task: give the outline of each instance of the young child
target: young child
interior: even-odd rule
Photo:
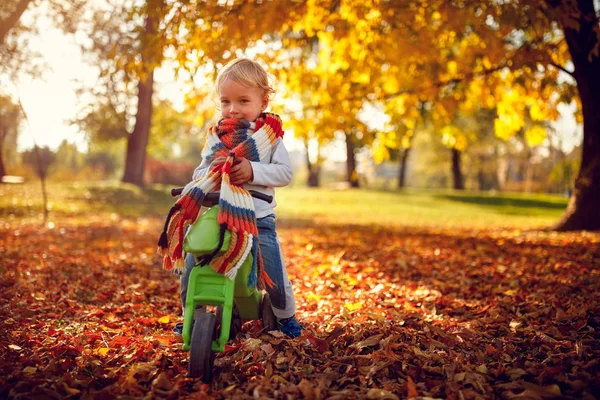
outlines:
[[[258,120],[264,120],[270,116],[274,117],[280,122],[277,116],[264,112],[274,91],[269,84],[267,73],[258,63],[245,58],[239,58],[228,63],[217,75],[216,86],[220,103],[221,119],[218,124],[234,119],[252,123]],[[275,285],[265,288],[270,296],[274,313],[281,331],[292,338],[300,336],[303,328],[295,318],[295,301],[291,283],[287,274],[276,230],[275,200],[270,204],[262,200],[253,198],[260,247],[265,271]],[[274,196],[276,187],[283,187],[290,183],[293,175],[290,159],[281,137],[278,137],[271,147],[270,155],[259,161],[252,161],[244,157],[235,157],[229,176],[232,184],[241,186],[247,190],[253,190]],[[203,160],[194,172],[192,179],[196,180],[207,175],[212,166],[220,164],[224,161],[223,157],[209,159],[203,150]],[[184,307],[186,297],[189,274],[194,265],[194,257],[189,254],[185,261],[185,272],[181,278],[181,299]],[[252,136],[254,125],[250,124],[248,136]]]

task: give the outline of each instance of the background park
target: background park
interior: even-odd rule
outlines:
[[[0,3],[0,398],[305,398],[309,399],[484,398],[595,398],[600,392],[600,53],[600,3],[595,0],[468,1],[450,0],[194,1],[142,0],[136,1],[18,0]],[[306,328],[300,339],[263,331],[260,321],[249,321],[215,361],[216,377],[211,384],[187,377],[188,355],[171,329],[180,318],[178,278],[163,269],[155,246],[173,199],[168,190],[187,183],[200,158],[206,130],[218,117],[212,84],[219,68],[238,55],[256,59],[272,74],[277,91],[270,110],[281,115],[295,174],[293,184],[277,191],[278,232],[297,300],[297,316]]]

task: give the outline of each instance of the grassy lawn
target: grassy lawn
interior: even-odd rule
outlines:
[[[166,187],[156,187],[141,189],[133,185],[116,182],[75,182],[73,183],[51,183],[47,186],[48,198],[51,219],[84,219],[90,216],[98,216],[115,214],[122,217],[142,218],[147,217],[159,217],[167,212],[173,200],[170,196]],[[43,200],[40,183],[29,183],[22,185],[0,185],[0,217],[10,220],[19,219],[40,219],[43,214]]]
[[[470,228],[509,227],[531,228],[548,226],[557,221],[567,204],[567,198],[558,195],[518,194],[513,193],[493,195],[475,192],[416,190],[409,189],[401,192],[390,192],[362,189],[340,190],[291,187],[277,190],[277,212],[283,222],[295,223],[360,224],[374,224],[398,226],[430,226]],[[51,219],[84,219],[91,216],[115,216],[131,218],[163,218],[173,201],[169,194],[169,186],[159,186],[143,189],[115,182],[80,183],[49,183],[48,188]],[[0,185],[0,216],[4,221],[40,219],[42,214],[42,197],[39,183],[29,183],[22,185]]]
[[[408,190],[393,192],[355,189],[351,190],[338,190],[295,188],[285,188],[278,192],[278,214],[284,219],[310,219],[330,223],[341,223],[401,225],[420,226],[442,226],[472,228],[497,227],[539,227],[548,226],[557,221],[566,207],[568,199],[556,195],[522,194],[506,194],[492,195],[474,192]]]

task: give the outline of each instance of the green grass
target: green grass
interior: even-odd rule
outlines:
[[[277,212],[283,223],[367,224],[477,228],[494,227],[517,227],[521,228],[546,227],[556,222],[566,207],[567,199],[557,195],[510,194],[492,195],[475,192],[416,190],[409,189],[399,192],[392,192],[362,189],[340,190],[293,187],[277,189]],[[52,219],[68,218],[85,220],[87,216],[117,215],[130,218],[151,217],[164,218],[173,201],[169,194],[170,187],[158,186],[144,189],[116,182],[94,182],[90,183],[50,183],[48,188]],[[0,185],[0,219],[7,220],[40,219],[42,214],[42,197],[39,183],[29,183],[22,185]]]
[[[541,194],[509,194],[495,195],[473,192],[418,190],[407,189],[400,192],[393,192],[357,189],[345,190],[311,189],[302,188],[284,188],[277,191],[278,206],[277,211],[282,219],[315,220],[325,223],[341,223],[429,226],[484,227],[546,227],[556,222],[566,207],[567,199],[561,196]]]
[[[167,212],[173,201],[166,187],[157,186],[149,188],[141,189],[133,185],[116,182],[77,182],[73,183],[50,183],[47,188],[50,212],[51,218],[84,218],[89,215],[116,214],[123,217],[160,217]],[[21,185],[0,185],[0,218],[12,220],[17,219],[34,219],[43,217],[43,200],[40,183],[28,183]]]

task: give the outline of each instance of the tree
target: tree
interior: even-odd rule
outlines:
[[[550,8],[550,15],[557,19],[564,33],[574,67],[573,76],[577,84],[580,99],[584,125],[583,134],[583,145],[580,170],[567,209],[555,228],[559,230],[600,229],[600,214],[598,210],[598,199],[600,199],[600,115],[598,111],[600,105],[600,25],[597,12],[594,8],[594,0],[579,0],[575,3],[565,3],[557,1],[548,1]]]
[[[198,6],[190,1],[170,2],[159,0],[150,0],[126,7],[96,10],[88,32],[93,44],[84,50],[95,57],[94,63],[101,67],[101,79],[107,86],[127,86],[133,84],[137,86],[134,129],[129,136],[123,181],[142,186],[144,166],[152,121],[152,111],[154,88],[153,71],[161,65],[167,54],[175,63],[178,69],[193,73],[205,65],[216,67],[238,50],[247,48],[248,44],[261,39],[263,35],[274,30],[273,21],[284,16],[276,8],[262,4],[252,4],[245,2],[209,2]],[[251,25],[239,24],[240,15],[255,22]],[[122,87],[117,91],[128,92]]]
[[[31,166],[35,170],[38,177],[43,180],[47,178],[51,166],[57,161],[56,153],[47,146],[36,146],[32,149],[27,150],[22,153],[23,164],[24,163]]]
[[[37,19],[42,13],[47,16],[61,29],[67,32],[74,32],[83,11],[86,0],[16,0],[0,2],[0,73],[13,80],[17,79],[20,73],[37,76],[44,70],[43,65],[38,63],[38,54],[29,50],[28,41],[31,35],[38,33],[36,25],[28,26],[21,22],[21,18],[27,9],[37,13],[33,20]]]
[[[7,175],[6,166],[6,162],[5,162],[10,155],[16,154],[17,140],[21,125],[22,119],[21,111],[19,105],[14,103],[9,97],[0,95],[0,178]]]
[[[90,21],[82,27],[92,40],[84,46],[84,52],[90,57],[92,62],[100,67],[100,82],[105,88],[99,93],[102,105],[96,106],[98,111],[107,111],[113,124],[112,135],[116,137],[124,133],[128,140],[123,180],[143,187],[143,173],[152,115],[152,98],[154,90],[154,69],[162,63],[164,50],[167,45],[165,24],[169,22],[166,17],[170,9],[162,0],[149,0],[143,3],[132,5],[128,4],[110,9],[100,7],[94,10]],[[129,115],[135,115],[132,133],[127,132],[128,119]],[[137,86],[137,92],[133,93],[132,86]],[[132,102],[131,98],[136,98],[138,102]],[[98,115],[94,112],[87,115]]]
[[[325,15],[324,21],[304,23],[305,29],[317,30],[320,42],[328,36],[333,37],[335,55],[330,57],[331,73],[335,74],[350,64],[369,76],[369,90],[357,92],[359,100],[384,101],[403,94],[416,94],[432,102],[433,118],[450,124],[459,103],[473,107],[479,103],[489,108],[498,107],[495,130],[499,137],[508,138],[518,133],[523,128],[525,112],[537,121],[556,119],[558,103],[571,101],[577,95],[572,84],[559,79],[559,72],[572,75],[577,86],[584,125],[584,138],[581,167],[569,206],[556,228],[561,230],[584,229],[600,229],[600,216],[595,207],[600,194],[600,114],[596,113],[600,103],[599,23],[593,0],[562,1],[554,0],[487,2],[442,1],[392,2],[377,3],[365,0],[348,5],[344,3],[323,2],[318,5],[324,12],[311,11],[313,15]],[[573,72],[567,68],[569,60],[574,65]],[[346,30],[336,28],[344,21]],[[353,43],[345,43],[346,38],[354,38]]]

